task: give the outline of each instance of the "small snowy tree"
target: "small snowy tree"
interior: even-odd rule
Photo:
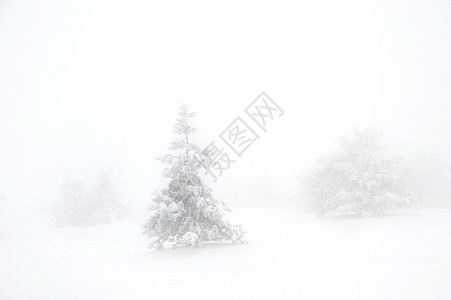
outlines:
[[[400,205],[405,205],[411,202],[412,197],[403,184],[402,173],[399,167],[400,159],[386,157],[383,152],[383,148],[380,144],[381,134],[372,129],[360,130],[355,129],[353,138],[341,140],[343,152],[331,156],[324,160],[320,161],[321,167],[315,177],[312,192],[313,200],[310,206],[310,210],[320,216],[324,216],[327,212],[336,211],[344,213],[352,212],[364,216],[371,216],[380,214],[389,207]]]
[[[62,197],[60,202],[54,207],[57,226],[89,226],[103,224],[119,220],[125,216],[125,208],[119,202],[120,198],[111,185],[108,175],[102,169],[97,178],[97,182],[92,189],[86,190],[81,181],[66,178],[62,188]]]
[[[149,208],[151,215],[143,226],[144,232],[150,239],[150,247],[154,249],[176,248],[182,246],[200,247],[205,243],[219,242],[244,243],[245,232],[241,225],[231,225],[226,218],[226,213],[231,211],[224,202],[213,198],[210,188],[203,181],[198,172],[206,158],[202,155],[198,146],[190,141],[190,135],[196,131],[189,123],[190,119],[194,117],[196,113],[189,113],[187,106],[182,105],[173,131],[180,137],[172,142],[170,149],[176,151],[176,155],[168,154],[157,158],[162,162],[170,166],[164,170],[163,176],[169,179],[168,186],[155,193]]]
[[[125,216],[126,212],[124,206],[120,202],[121,198],[119,194],[115,191],[111,184],[108,174],[103,170],[97,175],[97,181],[96,185],[92,188],[90,197],[94,208],[93,216],[92,214],[91,218],[91,222],[95,224],[100,224],[107,223],[119,220]]]

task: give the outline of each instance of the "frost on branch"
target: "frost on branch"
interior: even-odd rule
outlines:
[[[343,151],[320,161],[321,165],[319,170],[315,175],[312,191],[313,200],[310,204],[310,210],[320,216],[324,216],[327,212],[336,211],[344,213],[352,212],[364,216],[371,216],[380,214],[386,209],[395,206],[406,205],[412,202],[412,194],[406,189],[400,168],[400,159],[386,157],[380,144],[381,134],[372,129],[360,130],[354,129],[354,136],[350,139],[341,139]]]
[[[227,220],[226,215],[230,210],[224,202],[213,198],[211,190],[200,177],[198,173],[203,164],[204,158],[198,146],[190,141],[190,135],[196,131],[189,123],[190,119],[194,117],[195,113],[190,113],[185,105],[182,105],[174,129],[179,138],[171,143],[170,149],[176,151],[176,155],[168,154],[156,158],[169,166],[163,171],[163,176],[169,179],[168,186],[154,193],[152,201],[149,206],[150,216],[143,226],[144,232],[150,239],[150,247],[154,249],[164,249],[184,246],[199,247],[206,243],[245,243],[244,237],[245,231],[241,225],[233,225]]]

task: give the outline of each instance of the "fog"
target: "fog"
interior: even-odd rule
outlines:
[[[354,228],[336,218],[320,224],[297,211],[309,196],[310,177],[318,166],[317,160],[340,150],[340,136],[351,136],[354,128],[374,128],[383,133],[382,141],[390,155],[403,157],[406,166],[417,171],[416,187],[424,198],[419,207],[438,208],[451,207],[451,19],[451,3],[445,0],[391,1],[226,1],[108,1],[96,0],[60,1],[0,0],[0,200],[0,238],[2,230],[26,235],[39,225],[49,231],[26,240],[0,247],[0,257],[6,270],[16,270],[15,261],[20,261],[18,272],[2,276],[0,295],[14,295],[22,286],[22,269],[29,268],[25,275],[35,278],[18,299],[89,299],[104,299],[136,299],[138,294],[95,294],[84,266],[93,263],[93,276],[103,274],[112,261],[120,261],[119,274],[111,271],[97,287],[107,291],[123,277],[133,271],[148,276],[130,257],[143,259],[140,227],[153,191],[165,186],[169,180],[162,177],[165,166],[155,157],[168,153],[178,109],[183,103],[198,114],[193,123],[197,129],[191,140],[203,148],[214,141],[227,150],[219,135],[239,116],[253,125],[260,138],[247,149],[216,182],[208,180],[214,196],[238,210],[237,216],[249,228],[251,244],[242,250],[208,248],[197,260],[212,258],[215,262],[235,254],[234,264],[218,267],[231,286],[240,287],[243,280],[258,287],[262,297],[281,286],[268,283],[300,270],[301,282],[311,282],[305,293],[307,300],[317,290],[332,291],[319,285],[323,274],[341,274],[362,289],[339,290],[347,297],[352,290],[366,300],[365,291],[375,291],[367,282],[375,282],[389,274],[403,278],[415,264],[403,267],[406,258],[393,252],[387,239],[400,239],[399,251],[409,252],[413,261],[443,261],[443,268],[431,278],[427,264],[415,279],[425,290],[410,289],[412,295],[390,294],[395,299],[447,298],[451,292],[438,278],[449,278],[449,238],[433,234],[450,228],[447,212],[400,212],[397,219],[356,220]],[[93,188],[101,169],[107,173],[124,206],[138,218],[80,231],[52,228],[50,214],[60,200],[65,180],[71,179]],[[188,278],[193,261],[182,260],[198,254],[190,253],[185,257],[151,256],[142,266],[150,266],[162,287],[171,288],[171,282]],[[351,243],[337,246],[363,266],[382,277],[357,279],[343,271],[347,256],[324,256],[337,263],[326,269],[321,266],[312,274],[305,273],[305,265],[322,258],[320,249],[330,248],[332,241],[346,241]],[[264,91],[284,112],[270,121],[265,132],[249,119],[244,110]],[[155,296],[141,287],[149,283],[138,280],[123,290]],[[71,281],[63,282],[59,274],[68,261],[73,261]],[[131,249],[123,250],[108,238],[117,232]],[[360,228],[374,232],[373,239],[359,245]],[[171,259],[183,261],[183,267],[172,275]],[[97,241],[114,249],[112,253],[93,247]],[[211,275],[208,268],[194,271],[202,279]],[[288,292],[288,300],[298,283],[280,289]],[[386,262],[391,260],[404,262],[386,270]],[[178,290],[182,296],[191,285],[182,283]],[[310,247],[301,247],[296,236],[306,239]],[[405,228],[421,230],[418,240]],[[39,271],[41,264],[50,268],[41,279]],[[378,249],[384,255],[372,257],[369,249]],[[71,248],[72,239],[87,249]],[[260,270],[256,277],[246,275],[249,270]],[[33,255],[23,254],[20,249],[34,249]],[[290,270],[292,260],[303,268]],[[261,247],[267,239],[275,242],[269,247]],[[440,286],[433,295],[427,288],[431,286]],[[60,261],[47,263],[49,257],[59,257]],[[288,228],[293,228],[295,233],[279,234]],[[268,269],[265,264],[275,258],[276,262]],[[333,277],[324,282],[336,282]]]
[[[61,183],[65,175],[91,182],[100,168],[107,168],[127,205],[142,207],[148,202],[151,192],[162,185],[161,173],[164,167],[153,157],[167,152],[178,107],[182,102],[198,113],[196,141],[203,147],[214,139],[264,90],[285,112],[214,186],[216,193],[234,205],[270,203],[276,204],[296,197],[298,179],[310,171],[316,159],[337,145],[339,136],[348,134],[353,127],[379,129],[385,134],[384,141],[392,151],[407,158],[420,155],[437,156],[449,162],[451,127],[450,114],[451,45],[450,6],[447,1],[408,1],[340,2],[328,1],[243,3],[238,1],[220,5],[208,2],[112,1],[2,1],[0,5],[0,190],[3,197],[28,209],[45,207],[59,197]]]

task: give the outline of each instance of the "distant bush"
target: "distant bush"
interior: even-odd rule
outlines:
[[[352,139],[341,139],[342,152],[334,154],[327,158],[320,161],[321,166],[314,176],[312,190],[313,201],[309,205],[309,210],[319,216],[323,216],[329,212],[355,213],[364,216],[372,216],[381,214],[388,208],[411,203],[413,198],[406,185],[400,167],[400,159],[387,157],[384,153],[381,144],[381,133],[371,129],[359,130],[355,129]]]

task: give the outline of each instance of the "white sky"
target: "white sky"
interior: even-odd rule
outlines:
[[[199,113],[197,139],[201,145],[209,144],[264,89],[285,111],[285,115],[272,123],[268,131],[215,186],[217,196],[235,204],[264,201],[281,201],[294,193],[299,176],[313,165],[316,159],[336,144],[338,135],[348,133],[353,126],[379,128],[386,133],[386,141],[395,152],[406,155],[422,152],[449,156],[451,152],[451,1],[441,1],[118,1],[0,0],[0,193],[12,201],[40,206],[48,204],[58,198],[61,181],[66,174],[90,183],[101,166],[109,170],[128,205],[146,205],[151,192],[161,186],[161,165],[152,158],[165,152],[172,137],[172,127],[178,105],[183,101]]]

